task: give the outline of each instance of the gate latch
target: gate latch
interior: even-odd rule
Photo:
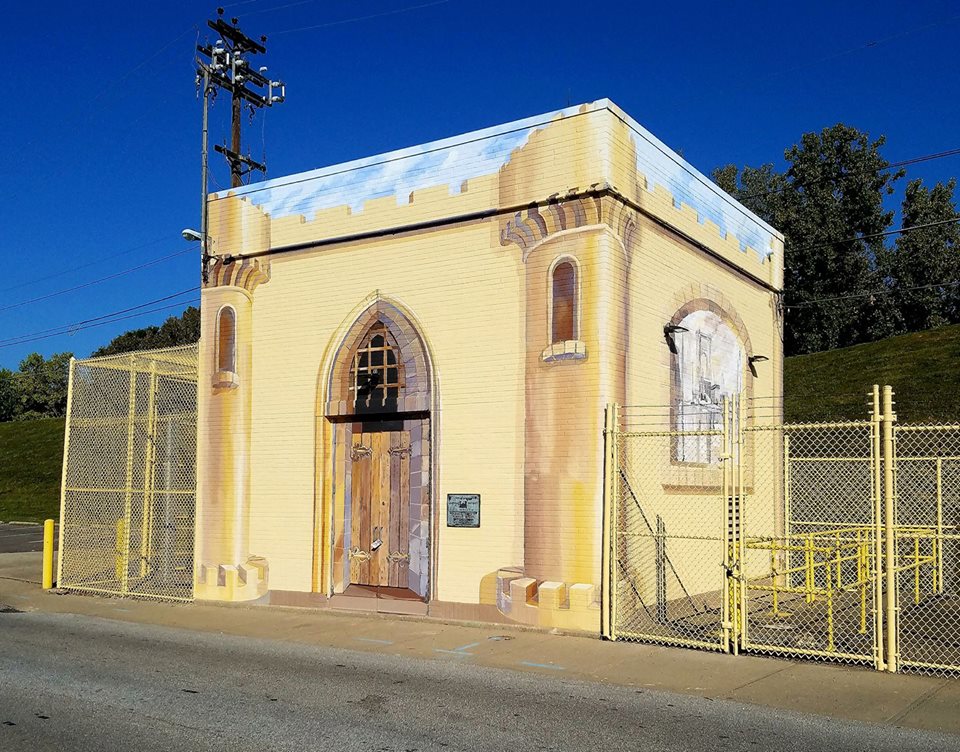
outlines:
[[[371,552],[376,551],[380,547],[381,547],[383,542],[381,537],[382,535],[382,527],[374,528],[374,534],[377,536],[371,545]]]

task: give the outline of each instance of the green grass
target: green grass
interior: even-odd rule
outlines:
[[[788,358],[785,363],[785,414],[788,421],[812,421],[868,418],[868,397],[873,384],[892,385],[895,395],[895,410],[899,422],[960,422],[960,325],[953,325],[850,347],[808,355]]]
[[[64,418],[54,418],[29,421],[0,423],[0,521],[41,521],[47,518],[57,519],[59,515],[60,487],[64,433]]]

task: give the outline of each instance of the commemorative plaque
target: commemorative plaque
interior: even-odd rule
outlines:
[[[480,528],[480,494],[447,494],[447,527]]]

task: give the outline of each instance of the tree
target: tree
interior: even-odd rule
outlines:
[[[5,368],[0,368],[0,422],[12,420],[16,412],[18,401],[13,372]]]
[[[886,256],[883,238],[877,236],[889,227],[893,214],[882,206],[902,172],[890,173],[889,164],[879,153],[885,139],[871,140],[868,134],[841,123],[819,131],[804,134],[799,143],[784,152],[789,169],[779,175],[770,164],[758,168],[726,166],[713,173],[721,186],[785,234],[785,302],[787,309],[785,344],[786,354],[806,353],[848,345],[892,333],[896,326],[889,296],[869,294],[885,286],[883,263]]]
[[[13,375],[13,382],[16,399],[16,406],[13,417],[17,419],[30,419],[40,417],[59,417],[65,415],[67,399],[67,391],[71,353],[54,354],[48,359],[37,353],[33,353],[21,361],[18,372]]]
[[[960,222],[953,222],[903,233],[897,238],[895,252],[891,254],[887,265],[892,295],[904,331],[917,331],[960,321],[960,267]],[[921,180],[913,180],[907,186],[902,206],[903,226],[917,226],[960,218],[954,202],[955,180],[937,184],[931,189],[925,188]]]
[[[152,326],[126,332],[116,337],[107,345],[95,351],[92,356],[110,355],[147,349],[163,348],[196,343],[200,335],[200,310],[191,305],[179,316],[171,316],[160,327]]]
[[[783,222],[782,213],[784,209],[784,192],[790,190],[791,186],[785,174],[776,172],[772,164],[765,164],[757,168],[748,166],[738,169],[736,165],[730,164],[714,170],[713,179],[720,187],[761,218],[775,227],[779,227]]]

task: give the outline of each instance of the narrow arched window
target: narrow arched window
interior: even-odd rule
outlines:
[[[225,307],[220,311],[218,321],[217,358],[217,367],[219,372],[236,372],[236,315],[234,309],[230,307]]]
[[[554,267],[552,275],[552,342],[554,343],[577,339],[577,287],[576,270],[573,263],[569,261],[562,261]]]

